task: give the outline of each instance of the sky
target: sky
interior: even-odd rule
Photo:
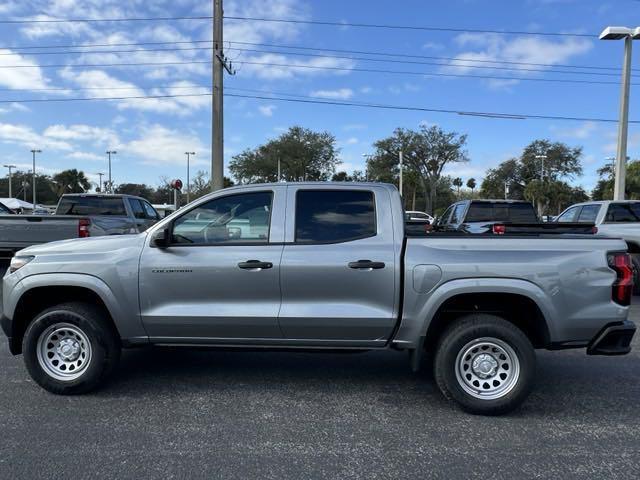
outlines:
[[[233,155],[267,142],[294,124],[332,133],[337,139],[343,171],[364,170],[364,158],[376,140],[390,135],[394,129],[433,125],[468,135],[468,163],[449,167],[446,174],[481,180],[486,170],[520,153],[531,140],[543,138],[583,147],[584,175],[572,181],[590,191],[597,181],[596,171],[615,153],[617,124],[603,122],[492,118],[445,113],[286,102],[272,98],[256,99],[245,96],[272,97],[275,91],[292,99],[379,104],[447,110],[609,119],[618,118],[623,43],[596,39],[606,25],[625,25],[640,17],[639,0],[396,0],[224,0],[225,16],[337,22],[342,25],[318,25],[225,19],[224,26],[225,53],[236,69],[235,75],[225,75],[225,169]],[[161,177],[186,179],[186,151],[195,151],[190,171],[209,170],[211,146],[211,97],[207,95],[211,80],[210,51],[204,48],[212,37],[211,19],[155,21],[74,23],[4,23],[0,32],[0,160],[26,171],[31,168],[31,149],[38,148],[37,171],[50,174],[68,168],[82,169],[96,183],[98,172],[107,172],[106,150],[118,150],[112,165],[114,182],[159,185]],[[32,19],[183,17],[211,16],[211,1],[179,0],[10,0],[0,2],[0,20]],[[632,125],[629,131],[629,156],[640,157],[640,127]],[[563,36],[481,33],[472,30],[590,34],[594,36]],[[367,28],[342,24],[378,24],[445,28],[450,30]],[[72,101],[77,98],[158,96],[179,95],[166,98]],[[631,90],[630,119],[640,120],[635,86]],[[592,81],[605,83],[550,82],[543,79]],[[334,50],[387,53],[391,55],[345,53]],[[28,99],[54,99],[63,101],[19,103]],[[637,43],[632,61],[640,73]],[[604,68],[568,69],[562,64]]]

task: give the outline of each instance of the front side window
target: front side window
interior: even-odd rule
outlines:
[[[557,218],[556,222],[564,223],[573,222],[576,215],[581,207],[575,206],[577,207],[572,207],[567,210]]]
[[[369,237],[376,235],[376,221],[375,204],[373,192],[360,190],[337,190],[333,191],[311,190],[301,190],[297,192],[296,203],[296,216],[295,241],[301,243],[339,243]]]
[[[142,201],[146,214],[148,219],[158,220],[160,217],[158,213],[148,202],[144,201]]]
[[[452,211],[454,207],[450,205],[445,211],[438,221],[439,226],[440,225],[445,225],[449,223],[448,221]]]
[[[174,222],[172,234],[172,244],[192,244],[211,245],[235,243],[263,244],[268,243],[273,196],[272,192],[257,192],[226,196],[209,201],[189,211]]]
[[[129,199],[129,202],[133,212],[135,218],[138,219],[145,219],[146,215],[142,203],[137,199]]]

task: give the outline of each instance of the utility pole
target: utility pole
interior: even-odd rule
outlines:
[[[223,81],[224,69],[231,75],[235,75],[235,71],[232,66],[231,62],[228,62],[223,52],[223,0],[213,0],[213,61],[212,66],[213,70],[212,107],[212,147],[211,170],[211,190],[216,191],[224,188],[224,150],[223,143],[224,139],[223,116]]]
[[[399,150],[399,189],[400,195],[402,198],[403,194],[403,152]]]
[[[9,178],[9,198],[12,198],[12,169],[17,167],[15,166],[17,165],[7,164],[3,166],[6,168],[8,168],[9,174],[8,172]]]
[[[36,206],[36,178],[35,161],[36,153],[41,153],[41,150],[37,149],[32,149],[31,152],[32,152],[33,160],[33,171],[32,181],[33,205],[34,210]]]
[[[105,175],[103,174],[105,173],[99,172],[97,174],[99,177],[99,191],[102,192],[102,177]]]
[[[113,193],[112,190],[113,188],[112,177],[111,156],[117,154],[117,151],[113,150],[110,150],[106,152],[108,156],[108,192],[106,193]]]
[[[184,152],[187,157],[187,179],[186,177],[187,183],[187,205],[190,201],[190,156],[193,155],[195,156],[197,154],[194,152]]]

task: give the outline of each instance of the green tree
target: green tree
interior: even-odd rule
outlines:
[[[375,142],[376,154],[368,161],[370,175],[380,171],[385,172],[382,178],[389,175],[394,179],[398,176],[398,152],[403,151],[403,163],[408,167],[406,170],[414,172],[425,194],[425,210],[432,213],[435,209],[438,190],[438,183],[442,176],[442,172],[445,166],[451,163],[469,161],[465,149],[467,135],[461,135],[455,132],[446,132],[437,126],[421,126],[418,131],[400,128],[396,129],[392,136]],[[373,163],[378,164],[373,168]]]
[[[614,170],[612,165],[606,165],[597,171],[600,177],[592,193],[593,200],[609,200],[613,199],[614,187]],[[625,187],[625,198],[636,200],[640,199],[640,160],[633,160],[627,163]]]
[[[504,198],[505,192],[505,186],[508,186],[509,191],[508,198],[521,200],[524,199],[524,183],[518,158],[513,158],[501,163],[498,167],[487,170],[481,185],[480,195],[484,198],[491,198],[493,199]]]
[[[348,174],[348,173],[344,171],[340,171],[335,173],[332,177],[331,181],[338,182],[349,182],[353,181],[353,177]]]
[[[115,193],[121,194],[125,194],[137,196],[144,198],[148,200],[152,198],[154,191],[153,187],[151,187],[145,184],[125,183],[126,184],[121,184],[115,189]]]
[[[287,181],[322,180],[329,180],[335,172],[337,166],[340,162],[334,136],[327,132],[316,132],[295,125],[279,137],[254,149],[249,149],[233,157],[229,165],[229,169],[235,179],[240,183],[260,183],[277,181],[277,166],[279,160],[281,167],[281,178]]]
[[[55,192],[58,197],[68,193],[83,193],[91,188],[91,184],[85,175],[83,171],[79,171],[76,169],[69,169],[59,172],[53,176],[53,187]]]
[[[452,182],[453,186],[455,186],[457,190],[457,195],[459,198],[460,194],[460,189],[463,185],[463,181],[462,178],[458,177],[455,177]]]
[[[471,177],[473,178],[468,179],[467,183],[466,184],[467,188],[471,189],[473,195],[474,192],[477,185],[475,178]]]
[[[50,176],[46,175],[36,174],[36,191],[38,204],[55,205],[58,200],[55,186]],[[12,177],[12,194],[14,198],[26,199],[27,202],[31,202],[33,193],[32,190],[32,176],[30,172],[14,171]],[[8,175],[0,179],[0,197],[9,197],[9,182]]]

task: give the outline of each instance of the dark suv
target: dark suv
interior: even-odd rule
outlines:
[[[529,202],[517,200],[464,200],[452,204],[436,222],[435,231],[456,231],[476,234],[491,233],[494,224],[533,224],[540,223],[533,205]]]

